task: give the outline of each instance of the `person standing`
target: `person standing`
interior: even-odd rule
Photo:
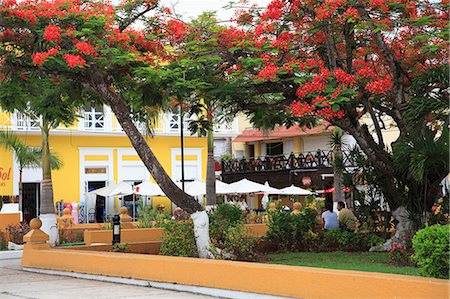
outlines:
[[[333,205],[328,203],[326,205],[326,209],[327,210],[322,213],[323,225],[323,229],[326,230],[334,230],[339,229],[339,226],[338,217],[337,213],[333,211]]]
[[[339,222],[339,225],[341,229],[350,231],[354,232],[356,228],[356,224],[357,220],[356,216],[348,209],[345,207],[345,203],[341,201],[339,201],[337,207],[337,208],[339,212],[338,218]]]

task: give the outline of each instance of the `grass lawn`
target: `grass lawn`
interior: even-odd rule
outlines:
[[[419,268],[411,267],[403,267],[393,266],[388,263],[388,257],[387,253],[381,252],[323,252],[319,253],[309,252],[297,252],[293,253],[269,254],[264,257],[268,259],[267,263],[300,266],[314,267],[345,270],[354,270],[370,272],[378,272],[396,274],[410,275],[419,276]]]

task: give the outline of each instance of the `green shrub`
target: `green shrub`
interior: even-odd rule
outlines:
[[[25,221],[20,222],[22,223],[16,224],[11,224],[6,227],[6,231],[8,232],[9,240],[11,242],[17,244],[23,244],[23,236],[27,234],[30,230],[30,228],[27,222]]]
[[[413,247],[414,251],[413,260],[416,261],[420,268],[423,275],[426,276],[440,278],[449,278],[449,233],[450,225],[433,225],[418,231],[413,239]]]
[[[308,208],[303,208],[301,214],[297,215],[278,212],[269,212],[269,220],[268,224],[267,240],[278,243],[282,250],[308,250],[311,244],[311,241],[315,241],[315,234],[317,230],[317,220],[316,218],[317,214],[316,210]]]
[[[394,243],[392,244],[392,248],[390,249],[388,253],[389,263],[393,265],[400,266],[413,266],[413,264],[411,258],[413,251],[411,247],[411,244],[408,244],[408,242],[403,242],[406,244]]]
[[[255,261],[257,256],[255,250],[258,243],[259,238],[252,236],[248,235],[248,229],[241,225],[227,227],[229,228],[225,231],[223,241],[219,241],[215,240],[211,243],[211,250],[214,256],[219,259],[227,259],[245,261]]]
[[[224,242],[225,238],[225,232],[227,232],[229,227],[240,226],[243,222],[243,217],[241,209],[237,206],[225,204],[220,204],[213,213],[209,214],[210,228],[210,236],[213,242],[219,243]]]
[[[165,220],[171,220],[171,213],[167,211],[152,208],[151,204],[146,206],[139,205],[137,213],[137,219],[139,223],[138,228],[146,228],[159,227],[163,227]]]
[[[180,222],[169,220],[163,225],[164,231],[162,239],[163,243],[160,250],[163,255],[177,256],[192,257],[198,257],[197,249],[195,240],[193,223],[189,221],[178,221]]]
[[[383,243],[384,239],[374,234],[368,234],[358,233],[342,230],[330,230],[324,232],[319,241],[320,243],[320,250],[327,251],[366,251],[371,247]]]
[[[384,243],[385,241],[384,239],[379,236],[375,234],[368,234],[366,238],[368,248],[375,247],[373,246],[378,246]]]
[[[112,248],[111,252],[115,252],[126,253],[131,252],[131,251],[128,246],[128,243],[117,243],[113,245],[112,244]]]

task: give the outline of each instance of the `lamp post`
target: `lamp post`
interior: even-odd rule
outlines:
[[[181,179],[183,195],[183,199],[184,199],[185,187],[185,182],[184,163],[184,134],[183,129],[184,131],[183,116],[182,101],[180,104],[180,124],[181,152]]]
[[[113,218],[113,228],[112,233],[113,231],[112,245],[114,245],[118,243],[120,243],[120,236],[121,232],[120,227],[120,219],[119,215],[115,215]]]

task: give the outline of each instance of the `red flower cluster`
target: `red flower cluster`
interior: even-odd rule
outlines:
[[[354,20],[358,19],[360,16],[356,8],[350,7],[344,12],[343,16],[345,20],[352,18]]]
[[[294,101],[290,106],[292,115],[300,117],[306,115],[311,114],[314,110],[315,112],[315,107],[308,104],[308,103],[300,101]]]
[[[77,55],[68,54],[64,54],[63,57],[70,68],[75,68],[76,66],[83,67],[86,63],[86,62],[81,56]]]
[[[318,106],[323,107],[327,107],[331,105],[328,102],[327,98],[326,98],[322,96],[317,96],[316,98],[312,100],[312,104]]]
[[[308,82],[304,84],[297,89],[296,94],[299,98],[302,98],[310,94],[318,93],[323,91],[325,89],[326,85],[327,79],[329,72],[328,70],[324,69],[321,74],[314,76],[312,82]]]
[[[37,52],[33,54],[32,55],[31,57],[34,65],[38,65],[41,66],[45,63],[46,59],[50,56],[56,56],[59,51],[59,49],[55,47],[52,48],[45,52]]]
[[[334,74],[336,78],[337,82],[343,85],[348,87],[349,86],[354,82],[354,76],[347,73],[341,69],[339,68],[338,68],[334,70]]]
[[[387,92],[388,90],[392,89],[393,85],[391,80],[388,78],[384,78],[386,79],[373,80],[369,82],[366,86],[366,90],[367,90],[375,94],[383,94]]]
[[[60,27],[56,25],[51,24],[47,26],[44,32],[43,38],[48,42],[52,42],[57,41],[60,39],[61,29]]]
[[[277,66],[274,64],[267,64],[264,69],[263,69],[254,77],[256,78],[269,81],[275,79],[279,70],[278,66]]]
[[[86,42],[79,42],[75,44],[75,47],[82,53],[86,55],[91,55],[95,53],[95,50],[93,46]]]
[[[283,14],[283,10],[284,5],[283,1],[279,0],[274,0],[269,3],[269,4],[266,11],[261,14],[261,17],[263,20],[266,19],[276,20],[280,18]]]
[[[335,111],[330,107],[326,107],[318,111],[317,110],[316,117],[321,117],[325,120],[329,121],[330,120],[333,118],[337,118],[339,119],[344,117],[345,116],[344,111],[341,110]]]
[[[364,67],[360,69],[355,74],[366,78],[370,77],[374,77],[375,76],[375,72],[372,68],[368,67]]]
[[[173,20],[169,20],[167,26],[168,33],[176,40],[177,40],[185,36],[186,34],[186,28],[185,24],[179,21]]]

